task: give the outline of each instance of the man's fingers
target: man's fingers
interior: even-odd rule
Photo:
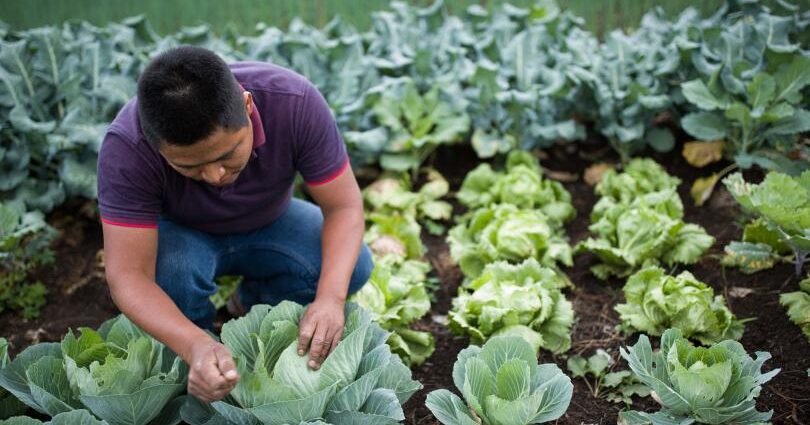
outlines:
[[[236,369],[236,365],[230,352],[225,346],[219,344],[213,349],[217,360],[217,365],[220,372],[232,385],[239,381],[239,375]]]
[[[337,331],[335,333],[332,339],[331,346],[328,355],[331,355],[338,345],[342,337],[342,333],[343,331],[342,327],[339,327]]]
[[[327,326],[319,326],[312,339],[312,343],[310,349],[310,356],[309,367],[314,369],[318,368],[323,361],[325,355],[329,352],[331,341],[327,333],[329,329]]]
[[[311,320],[305,314],[301,324],[301,327],[299,332],[298,347],[298,355],[303,356],[306,352],[315,331],[315,323]]]

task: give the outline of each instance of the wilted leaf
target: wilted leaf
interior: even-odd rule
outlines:
[[[696,206],[702,206],[710,197],[719,179],[719,175],[715,173],[710,176],[696,179],[691,188],[690,193]]]
[[[584,181],[590,186],[594,186],[599,183],[602,179],[602,177],[607,170],[615,169],[614,165],[607,163],[601,162],[592,165],[587,168],[584,173]]]
[[[682,152],[682,154],[689,164],[695,167],[701,168],[707,165],[718,161],[722,159],[725,142],[720,140],[707,142],[695,141],[685,143]]]
[[[731,242],[725,248],[725,255],[722,261],[723,265],[729,267],[739,267],[745,274],[750,274],[773,267],[777,259],[769,245],[759,243],[737,242]]]

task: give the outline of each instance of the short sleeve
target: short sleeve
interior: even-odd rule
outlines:
[[[324,98],[314,86],[307,84],[293,127],[294,131],[295,159],[296,168],[308,185],[319,185],[327,183],[339,177],[349,165],[347,151],[336,122],[328,105]]]
[[[156,228],[162,205],[161,175],[152,157],[153,153],[145,152],[136,145],[115,133],[109,132],[105,135],[98,157],[98,202],[101,219],[105,223],[127,227]]]

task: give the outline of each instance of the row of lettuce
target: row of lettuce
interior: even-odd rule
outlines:
[[[755,165],[796,175],[807,168],[810,147],[800,135],[810,129],[810,114],[806,109],[810,61],[802,38],[810,21],[810,12],[779,1],[774,11],[753,0],[733,0],[706,19],[690,8],[670,21],[659,10],[647,14],[632,32],[613,31],[602,41],[583,29],[581,19],[563,11],[551,0],[523,9],[505,5],[491,12],[473,5],[462,16],[447,16],[440,0],[425,9],[394,2],[389,10],[372,13],[372,28],[364,33],[336,19],[321,29],[293,20],[286,31],[260,26],[257,35],[213,34],[207,26],[191,27],[160,38],[142,17],[100,27],[81,22],[14,32],[0,27],[0,153],[0,260],[7,277],[0,281],[0,310],[11,308],[33,317],[44,300],[44,286],[25,280],[29,270],[52,259],[40,249],[26,249],[22,240],[39,238],[41,247],[51,238],[42,216],[71,197],[95,198],[95,160],[106,127],[118,109],[134,94],[137,76],[152,56],[180,43],[205,46],[229,60],[269,61],[305,74],[324,93],[340,126],[355,165],[378,165],[388,170],[416,172],[437,146],[469,140],[481,158],[564,142],[604,140],[625,161],[647,147],[666,152],[676,147],[672,130],[680,127],[700,141],[687,157],[692,164],[704,165],[725,158],[734,164],[699,181],[697,198],[704,198],[725,173]],[[601,137],[588,137],[589,128]]]
[[[5,341],[0,338],[0,425],[36,425],[44,422],[25,416],[11,416],[25,411],[28,407],[50,418],[49,425],[172,425],[183,421],[192,425],[284,425],[399,424],[405,419],[402,406],[422,386],[385,342],[389,335],[372,320],[368,311],[348,303],[345,333],[340,343],[318,371],[309,370],[306,357],[296,353],[298,322],[305,307],[286,301],[276,306],[257,305],[245,316],[225,323],[220,337],[235,356],[241,380],[227,397],[209,404],[185,394],[187,366],[169,350],[121,316],[106,322],[97,330],[82,327],[77,335],[70,331],[60,342],[33,344],[10,362]],[[653,352],[646,334],[633,346],[620,351],[637,379],[658,396],[662,409],[654,413],[627,411],[619,413],[623,424],[667,423],[760,423],[769,419],[773,413],[756,411],[756,399],[762,386],[780,371],[776,369],[763,373],[761,368],[770,355],[759,351],[752,359],[738,342],[726,340],[706,348],[693,346],[676,328],[663,333],[660,350]],[[560,418],[569,408],[573,390],[571,380],[555,364],[538,364],[535,348],[520,336],[500,336],[489,339],[483,346],[472,345],[460,352],[452,371],[453,382],[464,399],[444,388],[429,393],[425,403],[437,419],[446,425],[515,425],[550,422]]]

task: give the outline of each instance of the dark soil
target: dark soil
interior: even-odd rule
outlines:
[[[782,264],[768,271],[746,276],[735,269],[723,269],[718,261],[728,241],[739,239],[744,218],[734,201],[722,186],[718,186],[710,201],[702,208],[694,207],[688,190],[694,179],[721,170],[725,164],[716,164],[700,170],[689,167],[677,152],[652,155],[672,174],[682,179],[680,194],[685,207],[687,221],[702,225],[717,241],[700,263],[685,268],[725,296],[731,309],[739,317],[757,319],[746,324],[742,343],[749,352],[768,351],[774,357],[765,364],[765,369],[781,368],[781,372],[765,386],[758,400],[760,410],[774,409],[772,422],[776,424],[810,424],[810,378],[806,375],[810,364],[810,346],[797,327],[790,322],[777,300],[780,293],[799,289],[790,264]],[[76,211],[89,210],[83,204],[70,204],[53,214],[49,221],[62,232],[54,247],[58,259],[54,268],[38,276],[49,289],[48,303],[38,320],[24,321],[8,313],[0,314],[0,335],[8,336],[14,353],[35,342],[59,340],[68,328],[97,325],[118,313],[109,297],[97,253],[101,247],[101,232],[96,220]],[[428,257],[441,284],[432,311],[416,325],[419,329],[432,331],[436,340],[436,352],[426,363],[414,369],[414,375],[425,387],[405,405],[406,423],[411,424],[438,424],[424,404],[425,397],[432,390],[446,388],[457,392],[452,382],[451,373],[457,353],[469,344],[468,338],[455,336],[442,324],[463,277],[452,261],[443,237],[425,235]],[[627,368],[618,355],[618,347],[635,344],[637,335],[627,337],[613,330],[619,321],[613,306],[623,300],[622,281],[615,279],[606,283],[595,278],[588,269],[596,260],[589,254],[576,256],[574,266],[565,271],[577,287],[567,293],[578,316],[573,329],[573,346],[570,354],[590,355],[599,348],[607,350],[617,361],[615,369]],[[593,397],[582,380],[574,379],[574,395],[567,413],[556,423],[563,424],[614,424],[623,406]],[[594,158],[608,158],[608,151],[560,149],[542,153],[549,176],[581,175]],[[450,182],[452,190],[457,190],[465,174],[480,162],[467,146],[439,150],[431,162]],[[587,238],[590,211],[596,200],[591,187],[579,179],[563,183],[572,195],[579,216],[566,227],[572,244]],[[566,372],[565,357],[543,352],[540,362],[555,362]],[[652,411],[659,408],[650,398],[635,401],[632,408]],[[762,174],[746,173],[747,178],[759,179]],[[219,323],[229,318],[223,313]]]

